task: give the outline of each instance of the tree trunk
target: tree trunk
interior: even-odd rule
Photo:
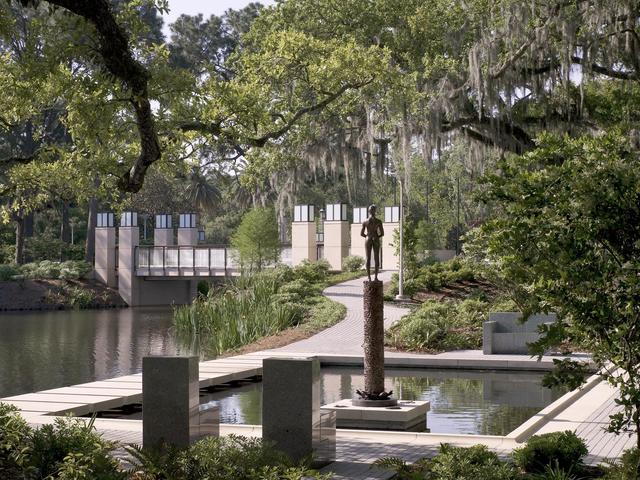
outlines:
[[[15,255],[14,259],[16,264],[21,265],[24,263],[24,237],[25,239],[24,217],[16,215],[14,218],[16,224],[15,233],[16,240],[15,241]]]
[[[98,200],[94,197],[89,200],[88,216],[87,223],[87,233],[85,245],[85,262],[94,263],[95,249],[95,231],[97,220]]]
[[[384,392],[384,350],[383,295],[383,283],[380,281],[364,281],[364,288],[364,365],[365,389],[369,394],[379,394]]]
[[[63,201],[61,205],[61,219],[60,234],[60,238],[64,243],[69,244],[71,243],[71,233],[69,213],[69,202]]]

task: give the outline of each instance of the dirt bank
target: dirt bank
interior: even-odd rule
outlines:
[[[107,287],[93,280],[59,280],[48,279],[42,280],[0,281],[0,311],[41,310],[55,310],[77,308],[108,308],[127,307],[116,290]]]

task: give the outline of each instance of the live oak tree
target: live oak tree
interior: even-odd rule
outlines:
[[[484,199],[501,207],[502,214],[482,226],[475,241],[487,260],[497,268],[506,283],[513,286],[512,293],[525,314],[554,311],[559,321],[543,330],[543,338],[533,346],[533,352],[539,354],[568,340],[590,351],[605,380],[620,390],[616,400],[622,410],[611,417],[610,432],[633,432],[640,448],[640,300],[640,156],[634,139],[618,131],[594,137],[588,136],[575,139],[550,135],[543,136],[537,149],[520,157],[510,157],[499,164],[500,173],[488,176],[488,191]],[[569,380],[575,388],[582,380],[583,366],[564,361],[557,362],[560,369],[550,381]]]

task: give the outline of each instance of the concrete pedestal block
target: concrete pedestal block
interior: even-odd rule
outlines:
[[[553,324],[556,320],[556,314],[535,314],[530,316],[525,323],[520,323],[521,313],[517,312],[495,312],[489,314],[489,321],[483,323],[483,354],[487,355],[496,354],[525,354],[529,353],[528,344],[536,341],[541,337],[537,327],[543,324]]]
[[[314,261],[317,260],[316,226],[315,222],[292,222],[292,265],[295,266],[299,265],[304,260]]]
[[[96,280],[110,287],[117,287],[116,264],[116,234],[115,227],[99,227],[95,229],[95,270]]]
[[[186,448],[200,437],[199,381],[198,356],[169,357],[151,356],[143,358],[143,443],[144,447],[157,448],[165,444],[171,444],[181,448]],[[202,414],[211,420],[210,412]]]
[[[331,264],[331,270],[342,271],[342,261],[349,253],[349,224],[345,221],[324,221],[324,258]]]
[[[154,231],[154,246],[171,246],[175,245],[174,232],[173,228],[155,228]]]
[[[199,407],[199,421],[198,440],[200,440],[209,437],[218,437],[220,429],[220,408],[216,405],[207,404]]]
[[[414,431],[425,431],[427,427],[427,413],[430,409],[430,401],[418,401],[398,400],[397,406],[387,407],[362,407],[354,405],[352,399],[344,399],[324,406],[323,409],[334,411],[337,417],[336,424],[338,428],[353,428],[383,430]]]
[[[384,222],[383,226],[385,234],[381,239],[382,247],[382,266],[384,270],[399,270],[399,258],[395,251],[397,249],[393,244],[396,234],[399,230],[399,223],[395,222]]]
[[[264,440],[273,443],[276,449],[280,450],[296,462],[311,456],[315,466],[335,461],[335,418],[328,414],[323,416],[320,407],[320,364],[317,358],[269,358],[263,360],[263,370],[262,435]]]

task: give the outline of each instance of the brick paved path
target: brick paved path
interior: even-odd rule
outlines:
[[[363,298],[362,294],[364,277],[332,286],[324,290],[323,294],[329,298],[345,305],[347,309],[346,318],[337,324],[309,338],[278,349],[279,351],[296,352],[306,352],[318,354],[362,354],[363,349],[362,345],[364,337]],[[384,304],[384,319],[385,329],[398,319],[408,313],[409,309]],[[391,279],[392,272],[388,271],[380,273],[379,278],[385,282]]]

